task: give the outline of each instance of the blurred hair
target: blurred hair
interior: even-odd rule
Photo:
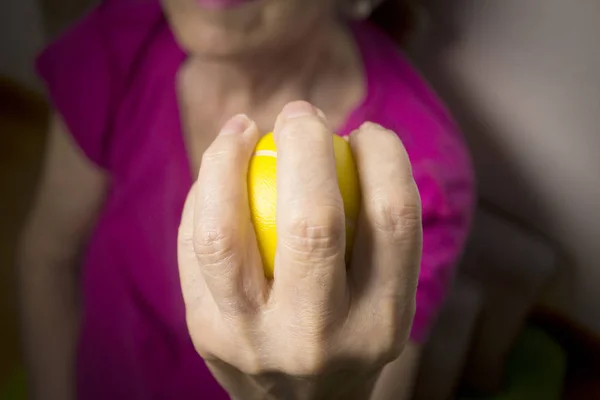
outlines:
[[[416,27],[416,13],[415,8],[417,7],[420,0],[384,0],[381,5],[375,9],[370,18],[376,25],[390,36],[395,42],[401,46],[405,44],[407,38]]]

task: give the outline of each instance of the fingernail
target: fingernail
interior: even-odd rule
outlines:
[[[242,114],[238,114],[226,122],[220,132],[220,136],[221,135],[242,134],[248,129],[252,122],[246,115]]]
[[[286,119],[290,119],[294,118],[307,116],[318,115],[318,111],[314,106],[307,102],[303,101],[296,101],[286,105],[282,111],[282,116]]]

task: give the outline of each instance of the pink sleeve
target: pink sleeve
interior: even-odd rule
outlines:
[[[457,265],[461,256],[470,227],[473,212],[474,192],[474,185],[472,173],[468,167],[464,167],[465,163],[457,161],[456,165],[450,166],[455,172],[448,174],[439,170],[443,167],[431,160],[419,168],[415,177],[421,194],[423,211],[423,252],[417,292],[417,307],[410,339],[420,344],[425,341],[444,301]]]
[[[37,60],[36,66],[38,74],[45,83],[48,95],[55,109],[62,117],[76,142],[90,160],[102,168],[107,168],[106,141],[111,106],[112,86],[110,57],[103,33],[101,9],[96,9],[52,43],[44,50]]]

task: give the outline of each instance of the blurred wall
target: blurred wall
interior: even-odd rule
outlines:
[[[43,22],[46,34],[50,37],[54,37],[81,15],[91,6],[100,1],[101,0],[36,0],[39,2],[43,18]]]
[[[44,34],[37,0],[1,0],[0,5],[0,74],[34,87],[40,87],[35,75],[31,63],[35,55],[44,44]]]
[[[474,154],[482,197],[507,211],[522,221],[549,236],[563,252],[560,272],[545,294],[544,302],[561,311],[600,334],[600,22],[600,0],[424,0],[429,12],[428,33],[418,36],[413,56],[432,83],[445,97],[463,127]]]
[[[47,40],[54,37],[75,20],[87,9],[100,0],[0,0],[0,74],[9,77],[34,88],[41,89],[41,86],[34,72],[32,63],[36,55],[43,47]]]

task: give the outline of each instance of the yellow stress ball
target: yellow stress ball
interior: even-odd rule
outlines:
[[[260,139],[249,164],[248,177],[248,189],[250,210],[265,274],[269,279],[273,277],[275,256],[277,243],[276,220],[277,197],[276,176],[277,152],[273,134],[269,133]],[[339,136],[333,134],[333,138],[337,174],[339,186],[343,201],[346,220],[346,260],[350,257],[354,235],[360,204],[360,187],[356,167],[349,144]]]

